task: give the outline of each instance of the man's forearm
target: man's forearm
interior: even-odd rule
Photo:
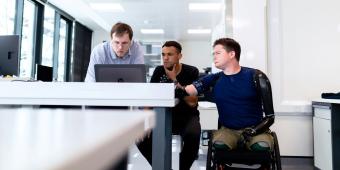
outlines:
[[[197,96],[198,93],[194,85],[190,84],[192,85],[185,86],[185,88],[184,88],[186,92],[189,96]]]

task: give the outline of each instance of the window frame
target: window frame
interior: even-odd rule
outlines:
[[[24,7],[24,1],[29,1],[34,3],[36,8],[35,13],[33,40],[35,45],[32,52],[33,52],[32,63],[31,68],[32,66],[31,78],[34,78],[36,74],[36,65],[41,64],[42,58],[42,54],[44,27],[44,18],[45,6],[50,6],[55,12],[54,29],[55,27],[53,38],[53,56],[52,61],[53,61],[52,65],[53,69],[53,77],[55,80],[58,76],[58,59],[59,55],[60,21],[63,18],[67,23],[65,43],[66,47],[65,48],[65,57],[64,76],[63,81],[70,81],[71,66],[72,48],[73,39],[72,41],[73,27],[75,19],[71,16],[45,0],[16,0],[15,11],[14,34],[20,35],[20,46],[19,53],[21,59],[21,47],[22,39],[21,41],[22,36]],[[20,69],[22,67],[19,65]]]

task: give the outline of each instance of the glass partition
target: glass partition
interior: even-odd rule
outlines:
[[[0,35],[12,35],[14,32],[15,11],[15,1],[13,0],[0,0]]]
[[[46,5],[45,7],[43,27],[43,48],[41,60],[41,64],[43,65],[52,67],[53,65],[53,51],[54,43],[53,45],[54,40],[54,36],[55,18],[55,10],[50,7]]]
[[[60,22],[59,37],[59,49],[58,64],[57,69],[58,67],[58,73],[57,80],[60,81],[65,81],[65,69],[66,61],[65,63],[66,55],[66,49],[67,27],[67,21],[66,23],[65,19],[61,18]]]
[[[154,70],[156,66],[161,65],[162,65],[161,51],[161,47],[162,43],[160,42],[141,42],[141,44],[144,49],[144,59],[146,67],[147,71],[146,69],[148,80],[149,80],[152,75]]]
[[[20,77],[31,77],[33,63],[34,49],[35,24],[36,22],[36,9],[37,11],[36,5],[31,1],[28,0],[24,1],[23,17],[22,30],[21,48],[20,67]]]

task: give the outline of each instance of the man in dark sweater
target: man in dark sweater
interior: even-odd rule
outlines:
[[[179,102],[172,110],[172,133],[178,134],[182,137],[183,145],[182,150],[180,154],[180,170],[189,170],[196,157],[198,153],[201,129],[199,118],[199,112],[197,109],[197,102],[198,100],[196,96],[183,96],[179,98]],[[151,78],[151,83],[174,83],[179,88],[191,84],[198,79],[199,73],[198,69],[192,66],[180,63],[179,61],[182,57],[181,51],[182,49],[181,45],[175,41],[167,41],[162,47],[163,66],[157,66]],[[152,166],[152,135],[148,135],[150,136],[145,137],[142,142],[138,143],[137,146],[141,152]],[[176,98],[179,96],[175,96]]]

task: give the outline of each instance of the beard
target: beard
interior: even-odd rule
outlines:
[[[176,63],[169,63],[165,66],[166,68],[167,69],[171,71],[174,69],[174,64]]]
[[[174,67],[172,66],[170,67],[165,67],[169,70],[172,71]]]

